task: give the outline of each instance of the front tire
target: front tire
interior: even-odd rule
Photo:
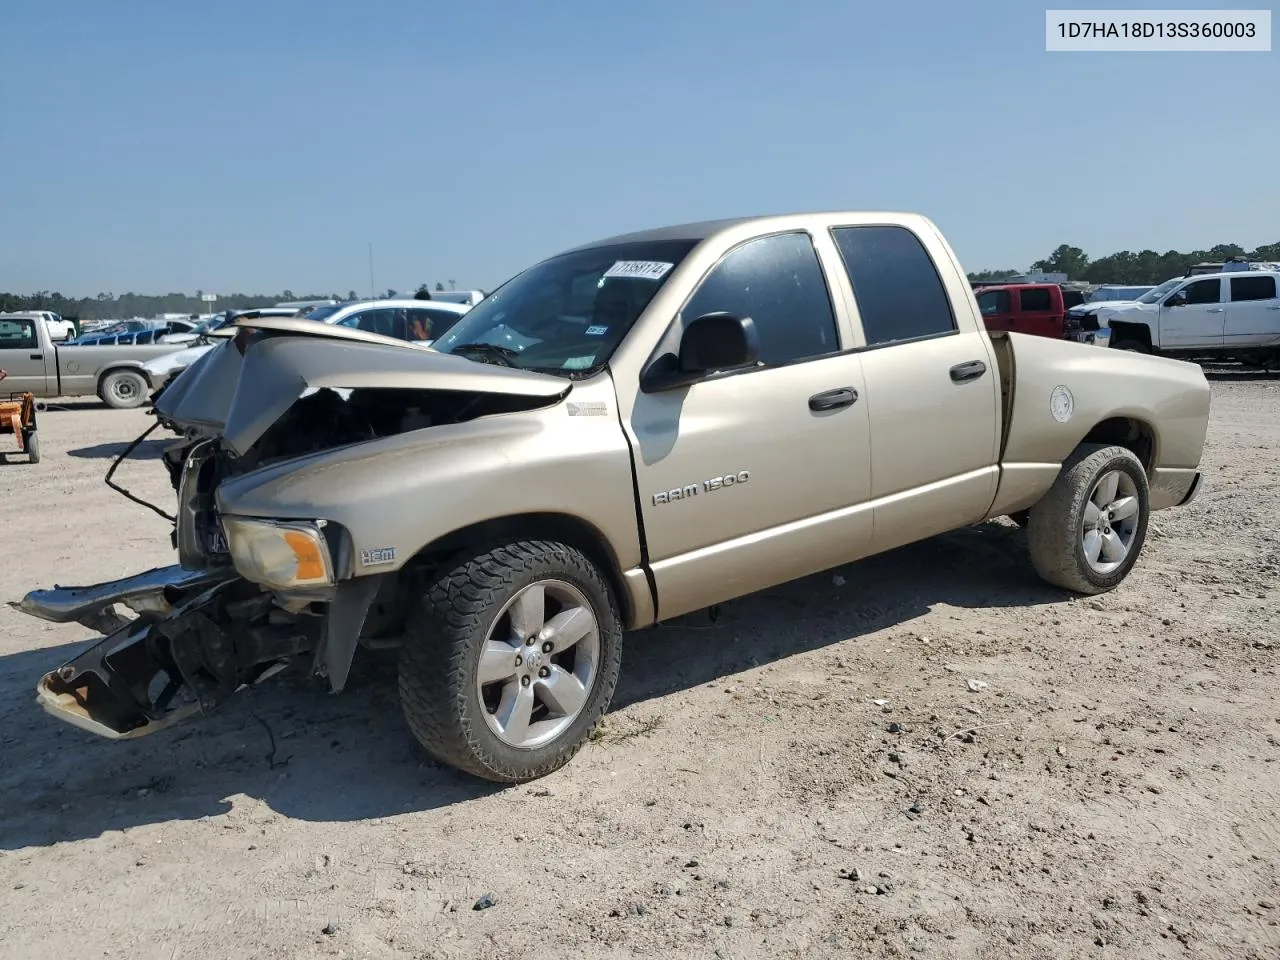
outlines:
[[[611,701],[621,668],[622,628],[613,592],[595,565],[578,550],[550,540],[508,543],[453,563],[435,579],[410,619],[399,662],[399,690],[402,709],[414,737],[436,759],[484,779],[502,783],[520,783],[543,776],[567,764],[589,738]]]
[[[36,464],[40,462],[40,452],[38,434],[33,430],[24,432],[23,437],[23,444],[31,464]]]
[[[1096,594],[1112,590],[1130,573],[1144,545],[1150,510],[1148,480],[1142,464],[1132,452],[1122,447],[1084,443],[1065,463],[1050,491],[1031,508],[1027,530],[1031,558],[1037,574],[1049,584],[1084,594]]]
[[[1145,354],[1150,354],[1152,350],[1139,340],[1127,339],[1113,344],[1114,349]]]

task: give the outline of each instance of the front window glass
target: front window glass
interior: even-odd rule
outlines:
[[[588,375],[602,368],[671,272],[697,244],[695,240],[640,241],[592,248],[558,255],[517,275],[462,317],[433,347],[440,352],[456,354],[474,360],[572,377]]]
[[[1211,304],[1220,302],[1221,288],[1221,280],[1216,278],[1208,280],[1199,281],[1189,284],[1185,289],[1188,305],[1197,304],[1195,305]]]

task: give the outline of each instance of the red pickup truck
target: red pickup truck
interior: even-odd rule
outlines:
[[[980,287],[974,290],[981,313],[988,331],[1010,331],[1059,339],[1079,339],[1078,323],[1068,316],[1069,309],[1084,302],[1084,296],[1080,291],[1065,289],[1055,283],[1040,284],[1003,284]]]

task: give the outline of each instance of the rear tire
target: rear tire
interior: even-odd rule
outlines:
[[[511,784],[539,778],[567,764],[589,738],[611,702],[621,668],[622,628],[612,589],[593,563],[577,550],[555,541],[514,542],[462,558],[436,577],[409,621],[399,663],[399,694],[405,718],[416,739],[435,759],[487,780]]]
[[[40,462],[40,454],[38,434],[34,431],[26,431],[23,435],[23,444],[29,458],[29,463],[36,464]]]
[[[142,374],[132,370],[116,370],[103,377],[99,387],[99,396],[106,405],[115,409],[137,408],[148,400],[149,384]]]
[[[1140,341],[1130,339],[1128,340],[1123,340],[1112,345],[1114,349],[1122,350],[1146,354],[1150,354],[1151,350],[1144,344]]]
[[[1138,559],[1143,546],[1149,518],[1149,485],[1143,465],[1133,453],[1124,447],[1084,443],[1068,458],[1050,491],[1029,511],[1028,538],[1031,558],[1037,574],[1050,584],[1082,594],[1096,594],[1112,590],[1126,577]]]

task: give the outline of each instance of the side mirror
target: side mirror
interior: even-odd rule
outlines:
[[[666,353],[659,357],[645,370],[640,383],[642,391],[650,393],[674,389],[691,384],[715,372],[756,365],[759,353],[759,338],[752,319],[723,312],[700,315],[685,326],[679,343],[678,354]]]

